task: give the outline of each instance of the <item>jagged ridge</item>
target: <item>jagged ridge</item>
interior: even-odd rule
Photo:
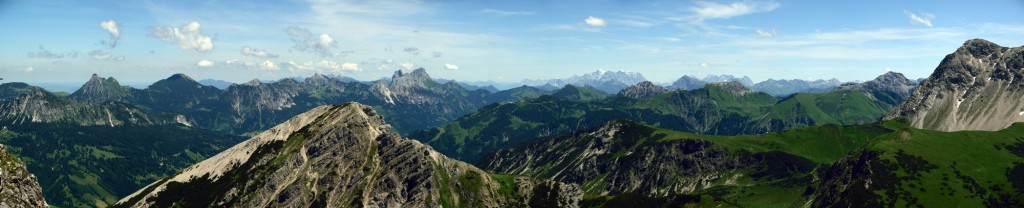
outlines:
[[[319,106],[187,169],[178,175],[155,183],[121,200],[115,207],[215,206],[222,207],[340,207],[344,206],[395,207],[473,207],[574,206],[582,195],[577,187],[518,176],[502,176],[489,174],[465,163],[450,159],[415,141],[403,139],[389,128],[381,116],[368,106],[356,103],[348,103],[342,106]]]

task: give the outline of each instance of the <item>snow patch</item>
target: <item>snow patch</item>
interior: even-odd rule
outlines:
[[[1019,114],[1020,116],[1024,116],[1024,111],[1021,111]]]

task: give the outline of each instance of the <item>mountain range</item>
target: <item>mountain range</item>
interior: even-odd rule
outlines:
[[[426,207],[439,205],[445,207],[564,207],[576,205],[583,195],[577,186],[519,176],[489,174],[469,164],[447,158],[416,141],[403,139],[387,125],[371,107],[357,103],[347,103],[341,106],[322,106],[314,108],[173,176],[165,178],[123,199],[112,207],[380,207]]]
[[[751,90],[737,82],[725,82],[711,83],[702,88],[691,90],[666,90],[646,81],[625,89],[617,96],[601,95],[599,91],[570,85],[552,95],[509,103],[489,105],[473,113],[437,128],[413,132],[409,136],[432,146],[446,155],[465,161],[474,161],[483,154],[522,143],[534,138],[561,134],[619,119],[626,119],[675,130],[705,134],[724,135],[755,134],[826,124],[862,124],[875,122],[900,101],[900,97],[886,97],[873,95],[908,94],[910,89],[903,85],[909,81],[898,73],[888,73],[861,87],[822,93],[801,93],[780,99],[768,94]],[[879,85],[895,85],[885,87]]]
[[[270,82],[255,80],[218,89],[179,73],[141,89],[123,86],[116,80],[95,75],[76,92],[64,96],[22,83],[0,84],[0,157],[5,165],[0,173],[0,206],[37,207],[49,204],[65,207],[491,207],[677,207],[681,206],[778,207],[893,207],[897,206],[1024,207],[1024,135],[1022,89],[1024,47],[1010,48],[975,38],[946,56],[927,79],[915,82],[893,71],[863,83],[840,83],[834,80],[808,81],[774,80],[758,83],[731,76],[710,76],[702,80],[686,76],[668,87],[659,86],[634,73],[602,71],[538,86],[523,86],[500,91],[433,79],[423,69],[396,72],[391,78],[365,82],[321,75]]]
[[[643,81],[647,81],[641,73],[626,71],[608,71],[601,69],[591,73],[581,75],[577,75],[563,79],[539,80],[531,80],[527,79],[522,81],[523,84],[531,86],[539,86],[542,88],[561,88],[566,85],[584,86],[588,86],[606,93],[615,93],[629,86]]]

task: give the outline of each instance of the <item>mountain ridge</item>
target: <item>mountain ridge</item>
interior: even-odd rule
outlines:
[[[884,119],[907,118],[913,127],[946,131],[973,130],[993,131],[1005,128],[1015,122],[1024,122],[1024,102],[1020,102],[1020,98],[1024,96],[1024,53],[1024,47],[1007,48],[982,39],[973,39],[967,41],[954,52],[946,56],[936,68],[934,72],[918,86],[908,100],[886,115]]]
[[[447,158],[418,142],[400,138],[371,107],[351,102],[341,106],[319,106],[185,170],[178,175],[159,181],[124,198],[113,207],[127,207],[202,206],[207,205],[239,207],[348,206],[394,207],[405,206],[519,206],[549,203],[544,206],[575,206],[582,195],[575,186],[520,177],[507,178],[500,183],[496,177],[465,163]],[[247,179],[239,181],[231,179],[240,177]],[[242,192],[229,191],[234,189],[246,190]],[[284,163],[273,161],[293,161]]]

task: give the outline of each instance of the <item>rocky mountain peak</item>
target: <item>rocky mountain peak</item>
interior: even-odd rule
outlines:
[[[165,79],[157,81],[148,87],[150,89],[156,89],[165,91],[170,90],[171,92],[180,91],[185,92],[192,91],[203,88],[203,85],[184,74],[179,73],[171,76]]]
[[[393,131],[371,107],[351,101],[341,106],[321,106],[308,111],[204,161],[186,169],[177,175],[151,185],[119,201],[114,207],[166,207],[174,205],[185,206],[248,207],[432,207],[445,204],[457,204],[469,207],[522,207],[532,201],[546,200],[546,206],[558,207],[575,206],[583,195],[577,186],[516,176],[502,184],[490,174],[466,163],[445,157],[428,146],[416,141],[405,139]],[[504,193],[498,190],[513,190]]]
[[[664,87],[656,85],[649,81],[644,81],[621,90],[618,94],[620,96],[635,99],[648,98],[658,94],[664,93],[669,90]]]
[[[194,81],[192,78],[182,73],[178,73],[174,74],[165,80],[177,80],[181,79]]]
[[[972,130],[998,130],[1008,127],[1011,123],[1024,121],[1024,102],[1020,102],[1020,98],[1024,96],[1024,61],[1024,47],[1006,48],[982,39],[968,40],[953,53],[946,56],[930,76],[921,82],[907,101],[888,113],[885,118],[890,119],[900,117],[906,118],[913,127],[947,131]]]
[[[429,75],[424,68],[419,68],[407,73],[405,73],[401,70],[396,71],[392,77],[392,83],[396,80],[402,79],[409,80],[432,80]]]
[[[107,78],[103,78],[96,74],[92,74],[91,78],[72,94],[70,98],[78,100],[97,104],[109,101],[124,101],[131,96],[130,88],[125,86],[120,85],[118,81],[112,77]]]
[[[243,85],[252,86],[258,86],[262,84],[262,82],[258,79],[254,79],[244,83],[243,84]]]
[[[988,56],[1002,51],[1003,47],[989,41],[982,39],[972,39],[965,42],[957,51],[959,53],[961,52],[968,53],[976,57]]]

